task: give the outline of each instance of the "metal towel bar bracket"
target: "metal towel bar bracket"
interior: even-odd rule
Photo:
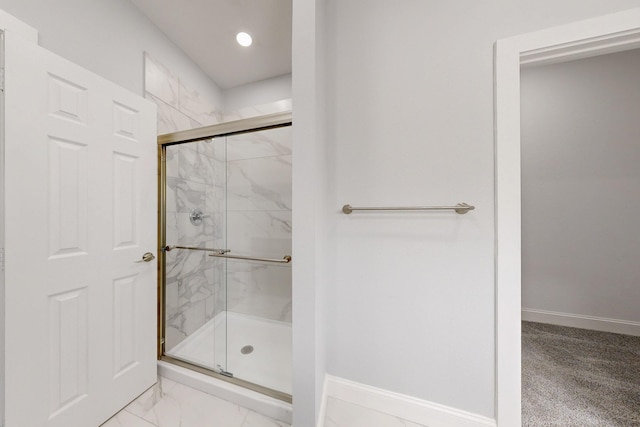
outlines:
[[[422,207],[418,206],[412,207],[354,207],[348,204],[343,206],[342,211],[345,214],[350,214],[354,211],[420,211],[443,210],[453,210],[459,214],[464,214],[471,210],[475,210],[475,206],[469,205],[466,203],[460,203],[455,206],[432,206]]]
[[[220,254],[212,253],[208,256],[214,257],[232,259],[255,261],[274,263],[287,264],[291,262],[292,258],[291,256],[287,255],[280,259],[261,258],[255,257],[250,257],[235,255]]]
[[[186,246],[172,245],[168,245],[166,246],[161,248],[162,251],[167,252],[168,252],[175,249],[192,250],[197,251],[202,251],[218,253],[222,254],[230,252],[230,250],[228,249],[220,249],[208,248],[198,247]]]

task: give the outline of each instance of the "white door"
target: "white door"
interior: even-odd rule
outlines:
[[[157,162],[155,127],[155,107],[145,100],[40,47],[8,32],[5,36],[4,150],[5,224],[5,427],[97,427],[156,381],[156,260],[136,263],[145,252],[156,252]]]

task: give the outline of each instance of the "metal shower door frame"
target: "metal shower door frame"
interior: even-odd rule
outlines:
[[[291,403],[293,399],[291,395],[240,379],[222,374],[195,364],[189,363],[172,357],[165,354],[165,311],[166,297],[165,293],[166,277],[166,255],[165,250],[167,246],[166,237],[166,147],[175,145],[218,137],[222,137],[283,127],[292,126],[292,112],[282,112],[234,121],[188,130],[161,135],[157,137],[158,149],[158,267],[158,330],[157,353],[158,359],[228,382],[232,383],[286,402]]]

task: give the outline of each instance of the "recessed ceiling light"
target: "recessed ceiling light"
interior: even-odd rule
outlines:
[[[242,46],[247,47],[251,45],[252,43],[252,38],[248,33],[244,32],[240,32],[236,35],[236,39],[238,43]]]

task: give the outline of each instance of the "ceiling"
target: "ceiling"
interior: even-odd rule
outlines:
[[[227,89],[248,83],[290,73],[291,69],[291,32],[292,0],[130,0],[153,22],[207,74],[221,89]],[[235,36],[239,31],[245,31],[253,37],[253,45],[244,48],[236,43]]]

